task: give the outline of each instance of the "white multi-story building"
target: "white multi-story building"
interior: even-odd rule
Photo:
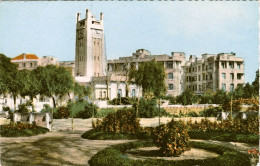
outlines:
[[[203,54],[201,59],[194,56],[190,56],[189,60],[185,64],[185,89],[191,89],[196,93],[200,94],[208,90],[215,91],[219,89],[223,89],[225,91],[232,91],[240,84],[245,84],[244,69],[244,62],[243,58],[237,57],[236,58],[235,53],[221,53],[216,55],[212,54]]]

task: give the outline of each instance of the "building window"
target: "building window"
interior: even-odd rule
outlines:
[[[173,90],[173,84],[168,84],[168,90]]]
[[[241,67],[241,63],[239,61],[237,64],[237,68],[240,69]]]
[[[204,73],[203,76],[203,80],[207,79],[206,78]]]
[[[7,99],[5,99],[5,104],[7,104]]]
[[[102,96],[102,91],[100,91],[99,97],[101,100]]]
[[[225,93],[226,89],[226,84],[224,83],[222,83],[222,89]]]
[[[23,63],[23,67],[26,67],[26,63]]]
[[[104,93],[104,98],[107,98],[106,91],[102,92]]]
[[[118,98],[121,97],[122,97],[122,89],[118,89]]]
[[[226,79],[226,73],[222,73],[222,78],[225,79]]]
[[[200,84],[199,86],[199,91],[203,90],[202,89],[202,86]]]
[[[198,67],[198,71],[202,70],[201,69],[199,65]]]
[[[173,62],[171,61],[169,62],[167,62],[167,68],[169,69],[173,69]]]
[[[201,81],[201,75],[199,75],[199,81]]]
[[[234,84],[230,84],[230,91],[233,92],[234,90]]]
[[[33,63],[30,63],[30,67],[33,67]]]
[[[173,73],[168,73],[168,79],[173,79]]]
[[[232,70],[234,67],[234,62],[229,62],[229,66]]]
[[[210,79],[211,81],[213,77],[212,78],[212,74],[209,75]]]
[[[232,79],[233,81],[234,77],[234,73],[230,73],[230,79]]]
[[[132,89],[132,97],[136,97],[135,93],[135,89]]]
[[[222,62],[221,64],[223,69],[227,68],[226,67],[226,62]]]
[[[237,73],[237,79],[240,80],[242,79],[243,73]]]

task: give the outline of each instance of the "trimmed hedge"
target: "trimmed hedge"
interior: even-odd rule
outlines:
[[[225,147],[218,145],[208,144],[197,142],[191,142],[192,147],[199,148],[215,152],[219,154],[219,156],[215,158],[210,158],[202,160],[179,160],[175,161],[171,160],[153,159],[143,160],[136,160],[130,159],[126,156],[124,154],[127,150],[134,149],[142,147],[147,147],[156,146],[151,142],[130,142],[132,143],[121,144],[112,146],[101,151],[94,155],[88,163],[92,166],[112,166],[110,165],[117,166],[154,166],[158,165],[170,166],[174,165],[175,166],[189,166],[193,165],[208,166],[241,166],[250,165],[249,155],[239,152],[230,148]]]
[[[223,141],[240,142],[247,143],[258,144],[259,142],[259,136],[255,134],[241,134],[235,133],[229,132],[231,133],[226,132],[214,131],[207,132],[199,131],[189,131],[188,133],[190,137],[190,138],[195,139],[213,140]]]
[[[256,146],[259,142],[259,136],[255,134],[239,134],[235,133],[219,132],[215,131],[209,132],[190,132],[192,131],[188,132],[188,133],[191,139],[197,139],[210,140],[227,141],[236,142],[247,143],[256,144]],[[139,139],[151,139],[151,133],[149,132],[138,132],[133,134],[127,133],[123,133],[103,132],[99,132],[92,129],[93,130],[86,131],[81,137],[86,139],[95,140],[117,140],[122,139],[126,140]]]
[[[80,136],[83,138],[93,140],[125,140],[142,139],[150,139],[151,137],[151,135],[149,133],[145,132],[127,133],[123,133],[105,132],[100,132],[93,129],[86,131],[85,133]]]

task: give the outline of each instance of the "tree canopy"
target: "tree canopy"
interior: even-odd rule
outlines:
[[[56,107],[55,96],[63,96],[67,94],[72,91],[73,91],[74,85],[73,77],[69,71],[62,67],[58,67],[53,65],[48,65],[44,67],[39,67],[34,71],[37,73],[36,77],[40,83],[41,84],[40,93],[42,95],[49,97],[53,99],[53,103],[54,107]]]
[[[134,68],[131,69],[129,76],[131,80],[133,79],[135,84],[143,88],[142,89],[143,96],[147,96],[151,94],[156,96],[157,97],[164,95],[166,92],[165,77],[166,79],[165,71],[162,63],[151,60],[153,61],[144,62],[140,63],[137,70]]]

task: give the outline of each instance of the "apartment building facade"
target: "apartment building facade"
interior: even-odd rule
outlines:
[[[145,62],[150,61],[154,59],[157,63],[158,62],[162,63],[165,69],[166,79],[167,90],[166,95],[176,96],[181,94],[183,90],[183,81],[182,81],[184,77],[183,67],[185,63],[185,53],[181,52],[172,52],[171,55],[161,54],[163,55],[151,55],[151,52],[147,50],[143,49],[139,49],[129,57],[120,57],[119,59],[109,60],[108,59],[107,68],[107,75],[110,76],[115,76],[120,77],[120,76],[125,79],[124,77],[128,75],[130,71],[130,67],[133,66],[137,69],[139,64]],[[129,92],[133,94],[134,94],[135,89]]]
[[[192,56],[186,61],[185,66],[185,79],[184,81],[185,85],[185,89],[193,90],[197,94],[201,94],[209,90],[214,92],[219,89],[226,91],[232,91],[240,84],[245,84],[244,69],[244,62],[243,58],[236,57],[235,53],[221,53],[216,55],[212,54],[203,54],[201,58],[197,58],[196,56]]]

